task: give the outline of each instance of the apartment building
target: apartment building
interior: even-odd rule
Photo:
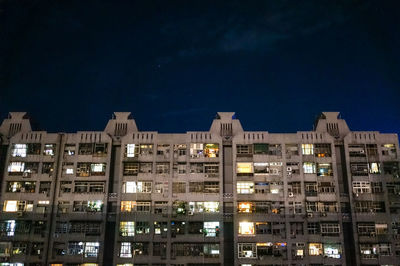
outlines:
[[[233,112],[219,112],[208,130],[175,134],[139,131],[130,113],[116,112],[103,131],[79,131],[75,133],[53,133],[32,130],[27,113],[12,112],[0,125],[0,177],[1,181],[0,210],[0,266],[67,265],[116,265],[120,266],[153,265],[189,266],[204,265],[400,265],[400,180],[398,135],[372,131],[352,132],[337,112],[323,112],[316,121],[313,130],[293,133],[269,133],[265,131],[245,131]]]

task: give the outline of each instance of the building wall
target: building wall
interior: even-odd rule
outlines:
[[[352,132],[337,112],[321,113],[312,131],[279,134],[262,131],[254,132],[244,131],[233,113],[218,113],[209,131],[172,134],[139,131],[129,113],[116,113],[102,132],[52,133],[32,130],[26,113],[12,113],[0,126],[4,151],[2,168],[0,231],[0,265],[260,265],[399,265],[400,247],[399,233],[400,193],[398,138],[396,134],[383,134],[374,131]]]

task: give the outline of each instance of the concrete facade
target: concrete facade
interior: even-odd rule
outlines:
[[[337,112],[324,112],[317,119],[313,130],[294,133],[269,133],[265,131],[245,131],[233,112],[220,112],[213,121],[209,131],[168,134],[138,130],[134,120],[127,112],[116,112],[103,131],[79,131],[75,133],[50,133],[43,131],[33,131],[26,113],[11,113],[0,126],[1,141],[0,162],[1,193],[0,198],[0,265],[124,265],[345,265],[400,265],[400,188],[398,135],[371,131],[353,132]]]

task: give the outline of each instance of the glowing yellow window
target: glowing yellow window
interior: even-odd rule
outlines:
[[[218,157],[219,149],[219,145],[217,144],[205,144],[204,151],[205,156],[211,158],[213,158]]]
[[[242,235],[254,235],[255,231],[254,223],[252,222],[240,222],[239,225],[239,234]]]
[[[313,148],[313,144],[302,144],[302,154],[305,155],[313,155],[314,151]]]
[[[212,212],[210,213],[218,212],[219,210],[219,202],[207,201],[205,202],[204,203],[204,211],[207,212]]]
[[[309,255],[311,256],[315,256],[322,255],[323,252],[322,245],[321,243],[309,243]]]
[[[240,174],[244,174],[253,173],[253,163],[249,163],[251,162],[247,163],[237,163],[237,173]]]
[[[15,200],[7,200],[9,201],[5,201],[4,204],[3,211],[6,212],[16,212],[18,210],[17,201]]]
[[[251,213],[252,211],[252,203],[250,202],[240,202],[238,205],[238,212],[241,213]]]
[[[301,257],[305,256],[304,255],[304,251],[301,249],[297,249],[296,252],[296,256]]]
[[[121,201],[121,212],[132,212],[134,209],[136,205],[136,202],[134,201]]]

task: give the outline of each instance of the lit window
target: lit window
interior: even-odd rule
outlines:
[[[99,242],[86,242],[85,245],[84,253],[85,257],[96,257],[98,256],[99,248]]]
[[[26,157],[27,153],[27,145],[25,144],[13,144],[11,151],[11,156],[14,157]]]
[[[375,224],[375,231],[377,235],[387,234],[386,233],[388,232],[387,228],[388,230],[388,225],[386,224]]]
[[[103,206],[103,202],[100,200],[96,200],[98,201],[88,201],[87,206],[87,210],[90,211],[95,212],[99,212],[101,211]]]
[[[205,157],[213,158],[218,157],[219,149],[219,145],[217,144],[205,144],[204,153]]]
[[[93,163],[95,164],[91,164],[91,172],[94,173],[100,173],[105,172],[105,163]]]
[[[141,182],[143,181],[135,182],[133,181],[123,182],[123,193],[151,193],[152,189],[152,182]]]
[[[136,186],[136,182],[132,181],[128,181],[123,184],[123,193],[136,193],[137,189]]]
[[[126,157],[135,157],[135,144],[126,144]]]
[[[8,220],[4,221],[0,224],[2,233],[6,232],[6,235],[9,236],[14,236],[16,224],[15,220]]]
[[[215,244],[207,243],[203,245],[203,249],[204,257],[207,258],[218,258],[219,256],[219,244]]]
[[[218,236],[219,230],[219,222],[204,222],[203,232],[206,237],[214,237]]]
[[[4,202],[4,204],[3,211],[6,212],[14,212],[18,211],[18,205],[16,200],[8,200]]]
[[[381,145],[382,149],[382,155],[386,156],[390,156],[394,158],[398,157],[397,156],[396,151],[396,145],[394,144],[383,144]]]
[[[255,230],[254,229],[254,223],[252,222],[239,222],[239,234],[242,235],[254,235]]]
[[[377,244],[365,243],[366,244],[362,243],[359,245],[360,249],[361,257],[366,259],[370,259],[377,258],[378,256],[378,246]]]
[[[257,250],[256,243],[238,243],[238,258],[257,258]]]
[[[33,193],[35,192],[36,182],[24,182],[20,181],[22,182],[7,182],[7,185],[6,192],[18,192]]]
[[[163,234],[167,234],[168,231],[167,222],[159,222],[155,221],[154,224],[154,234],[158,235]]]
[[[19,173],[24,172],[25,167],[25,163],[23,162],[11,162],[8,167],[8,172],[11,173]]]
[[[251,213],[252,211],[252,203],[250,202],[240,202],[238,205],[238,212],[241,213]]]
[[[303,258],[305,254],[304,247],[305,246],[303,242],[302,244],[301,242],[299,243],[293,243],[292,245],[295,252],[295,257],[299,258]]]
[[[73,174],[74,173],[74,169],[72,168],[67,168],[66,170],[66,174]]]
[[[318,163],[317,166],[317,175],[320,176],[331,176],[333,174],[332,169],[332,165],[329,163]]]
[[[212,212],[210,213],[218,212],[219,210],[219,202],[215,202],[209,201],[211,202],[204,202],[204,211],[207,212]]]
[[[190,154],[191,158],[198,158],[203,157],[203,151],[204,153],[203,144],[201,143],[191,143],[190,146]]]
[[[121,201],[121,212],[134,212],[132,211],[141,212],[150,212],[150,203],[152,202],[141,201],[135,202],[137,201]]]
[[[119,225],[119,231],[121,236],[135,236],[135,222],[120,222]]]
[[[76,145],[74,144],[65,144],[64,151],[64,155],[71,156],[75,155],[76,147]]]
[[[301,249],[297,249],[296,252],[296,256],[299,257],[303,257],[304,255],[304,251]]]
[[[253,173],[253,163],[237,163],[237,173],[240,174],[246,174]]]
[[[312,256],[316,256],[321,255],[323,254],[322,245],[321,243],[309,243],[309,255]]]
[[[140,155],[146,156],[148,155],[152,155],[153,153],[153,145],[151,144],[140,144],[140,148],[139,146],[140,151]]]
[[[254,192],[254,183],[252,182],[237,182],[237,193],[240,194],[253,194]]]
[[[369,163],[369,172],[372,174],[379,174],[380,172],[380,164],[378,163],[373,162],[375,163]]]
[[[68,254],[71,255],[81,255],[83,252],[83,247],[84,243],[83,242],[79,242],[73,241],[68,243]]]
[[[54,144],[45,144],[44,146],[43,155],[54,156],[55,154],[55,149],[56,145]]]
[[[121,201],[121,212],[132,212],[134,209],[136,205],[136,201]]]
[[[337,258],[337,259],[341,258],[341,245],[337,243],[333,244],[324,244],[324,256],[332,258]]]
[[[219,202],[213,202],[209,201],[211,202],[189,202],[189,212],[192,213],[201,213],[205,212],[208,213],[212,213],[219,212]]]
[[[311,162],[304,162],[303,165],[303,169],[305,174],[315,174],[316,172],[316,167],[315,163]]]
[[[123,258],[132,258],[132,252],[131,243],[129,242],[121,242],[120,251],[120,257]]]
[[[279,194],[279,189],[276,188],[274,189],[269,190],[271,191],[271,194]]]
[[[143,235],[150,234],[150,226],[149,222],[143,221],[137,221],[135,227],[135,231],[136,235]]]
[[[302,154],[305,155],[313,155],[314,153],[314,151],[313,144],[302,144]]]

